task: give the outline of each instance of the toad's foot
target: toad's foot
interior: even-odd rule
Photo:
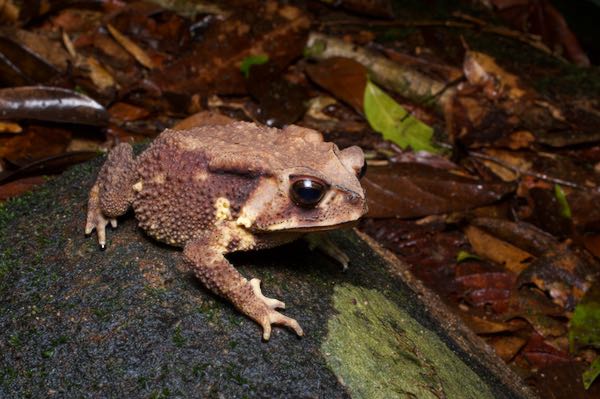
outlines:
[[[269,340],[271,332],[271,324],[283,325],[295,331],[298,336],[303,336],[303,331],[298,322],[294,319],[288,317],[276,311],[277,308],[285,309],[285,304],[282,302],[276,299],[265,297],[261,292],[259,279],[253,278],[249,283],[256,298],[260,300],[265,305],[266,309],[261,309],[261,314],[255,314],[250,313],[249,316],[259,323],[263,329],[263,340]]]
[[[87,219],[85,229],[85,234],[87,235],[91,234],[94,229],[96,229],[99,244],[102,249],[105,249],[106,245],[106,226],[110,223],[113,228],[117,227],[117,222],[116,218],[106,218],[103,214],[100,208],[99,193],[99,185],[95,183],[90,191],[88,205]]]
[[[341,264],[343,271],[346,271],[350,260],[347,254],[340,249],[333,241],[327,233],[310,233],[303,237],[308,244],[310,250],[318,249]]]
[[[242,313],[256,322],[262,327],[264,340],[268,340],[271,334],[272,324],[283,325],[293,330],[297,335],[302,336],[303,332],[297,321],[282,314],[274,309],[285,308],[285,304],[279,300],[265,297],[262,293],[260,287],[260,280],[256,279],[249,281],[240,274],[219,251],[215,249],[216,245],[209,240],[214,236],[209,236],[207,240],[202,238],[187,243],[184,249],[184,257],[187,263],[191,266],[194,273],[203,283],[207,288],[228,300]]]

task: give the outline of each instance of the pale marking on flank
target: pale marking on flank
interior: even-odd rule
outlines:
[[[252,221],[246,216],[241,216],[236,220],[236,223],[238,226],[242,226],[246,228],[250,228],[252,225]]]
[[[143,188],[143,182],[140,180],[132,186],[133,190],[137,192],[141,192]]]
[[[164,184],[166,180],[166,175],[163,173],[159,173],[153,177],[152,181],[157,184]]]
[[[230,203],[229,200],[223,197],[218,197],[214,204],[215,210],[215,221],[224,221],[230,219],[231,217]]]

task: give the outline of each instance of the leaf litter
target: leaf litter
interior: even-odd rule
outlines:
[[[89,4],[56,2],[38,6],[31,2],[7,2],[1,12],[0,55],[0,199],[10,198],[45,181],[44,175],[55,174],[119,143],[148,140],[167,127],[185,128],[240,119],[281,126],[293,123],[316,129],[341,146],[361,145],[370,168],[363,179],[371,211],[359,226],[412,266],[412,270],[543,397],[588,398],[600,392],[598,377],[597,301],[600,249],[600,76],[597,44],[588,40],[583,26],[563,15],[547,1],[479,1],[432,10],[422,4],[399,6],[391,1],[293,2],[228,0],[223,2],[186,3],[165,1],[150,3],[105,2]]]

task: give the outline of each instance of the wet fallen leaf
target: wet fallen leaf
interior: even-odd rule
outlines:
[[[90,98],[77,92],[59,87],[34,86],[0,89],[0,119],[31,119],[58,122],[63,122],[102,126],[106,125],[108,121],[108,114],[102,105]]]
[[[470,224],[479,228],[502,240],[536,256],[541,256],[551,248],[559,244],[559,241],[551,235],[530,224],[520,221],[515,223],[505,219],[482,217],[470,219]]]
[[[432,143],[433,129],[410,115],[409,113],[387,94],[370,81],[368,81],[364,93],[364,113],[372,128],[383,135],[384,139],[391,141],[403,148],[411,147],[415,151],[441,152],[439,148],[435,147]]]
[[[4,184],[0,185],[0,202],[20,195],[24,193],[45,182],[46,178],[42,176],[36,176],[32,177],[28,177]]]
[[[21,133],[23,129],[22,128],[19,124],[13,122],[7,121],[0,121],[0,133],[9,133],[14,134]]]
[[[307,15],[298,8],[290,5],[282,5],[275,3],[261,3],[259,9],[254,8],[248,9],[241,7],[232,15],[211,25],[205,33],[202,41],[198,42],[186,56],[181,57],[171,65],[151,74],[148,81],[153,83],[164,92],[189,95],[197,93],[205,94],[214,93],[224,94],[241,93],[245,91],[245,80],[240,70],[240,65],[245,58],[254,54],[264,54],[269,56],[269,64],[276,66],[281,70],[293,60],[301,55],[310,21]]]
[[[497,201],[513,189],[511,184],[500,182],[488,183],[456,175],[442,169],[437,169],[426,165],[414,163],[401,163],[382,167],[370,167],[362,182],[368,194],[369,217],[387,217],[410,218],[470,209]]]
[[[92,57],[86,57],[84,61],[87,67],[89,73],[89,77],[97,88],[101,91],[104,91],[117,86],[115,80],[109,71],[96,59]]]
[[[534,258],[533,255],[493,236],[485,232],[480,228],[470,225],[465,228],[464,230],[475,253],[481,257],[488,259],[498,264],[503,265],[511,272],[517,274],[524,270],[528,265],[530,261]]]
[[[336,98],[350,105],[354,110],[360,114],[364,113],[364,104],[365,88],[367,84],[367,70],[363,65],[352,59],[340,57],[333,57],[321,61],[316,64],[309,64],[306,68],[309,77],[316,83],[332,94]]]
[[[590,256],[577,248],[570,248],[565,244],[549,248],[543,255],[532,261],[529,267],[520,274],[518,281],[518,285],[532,284],[544,291],[558,304],[569,310],[573,309],[575,305],[583,296],[600,273],[600,265]]]
[[[201,111],[186,118],[182,120],[172,127],[172,129],[180,130],[189,129],[195,127],[209,125],[224,125],[235,121],[235,120],[224,115],[216,112],[208,111]]]
[[[63,171],[72,165],[84,162],[98,156],[98,152],[94,151],[83,151],[79,152],[63,153],[59,155],[41,159],[23,166],[16,171],[8,172],[4,172],[0,174],[0,183],[6,183],[29,176],[43,175],[59,173]]]
[[[51,127],[39,125],[28,125],[24,132],[18,135],[13,135],[0,137],[0,158],[4,158],[14,165],[21,166],[26,164],[34,160],[58,155],[65,151],[72,137],[72,132],[66,129],[53,126]]]
[[[18,18],[19,14],[19,8],[14,4],[12,0],[0,0],[0,22],[16,22]]]
[[[518,336],[493,336],[495,337],[490,337],[485,341],[493,348],[497,355],[501,358],[506,362],[508,362],[516,356],[519,351],[523,348],[527,341],[526,339]]]
[[[523,219],[545,231],[559,238],[567,237],[572,232],[572,220],[564,215],[565,209],[570,213],[570,208],[568,205],[564,191],[560,190],[563,196],[559,197],[551,188],[531,187],[526,194],[528,201],[528,207],[520,210]],[[522,187],[527,184],[525,182]],[[563,202],[561,203],[561,197]]]
[[[470,328],[477,334],[494,334],[518,331],[526,326],[525,322],[518,320],[513,320],[508,322],[489,320],[472,315],[465,314],[461,314],[462,318],[466,321]],[[523,339],[523,344],[526,342]]]
[[[115,40],[133,56],[140,64],[149,69],[155,68],[155,64],[154,62],[143,49],[126,36],[120,32],[110,24],[107,24],[107,28]]]
[[[133,121],[143,119],[150,115],[149,110],[130,104],[123,102],[118,102],[110,106],[108,112],[113,119],[120,121]]]
[[[268,64],[253,66],[251,78],[247,82],[248,91],[258,102],[258,107],[254,113],[255,119],[269,126],[282,127],[294,123],[305,113],[308,97],[306,89],[301,85],[293,83],[281,76],[281,72],[276,68]]]
[[[555,304],[538,290],[525,287],[513,290],[508,302],[508,308],[504,309],[494,309],[502,312],[502,319],[509,320],[516,318],[520,318],[527,321],[539,335],[546,338],[563,336],[567,331],[565,324],[560,318],[565,318],[564,310],[559,306]]]
[[[39,83],[46,83],[59,72],[53,66],[36,55],[29,50],[21,46],[9,38],[0,36],[0,83],[5,86],[18,86]]]
[[[551,365],[558,364],[571,363],[573,360],[569,357],[567,353],[547,344],[543,336],[533,333],[526,345],[522,350],[522,356],[528,361],[538,368],[547,367]]]
[[[513,2],[507,2],[500,0],[492,0],[492,3],[500,10],[499,13],[507,22],[519,29],[541,36],[543,40],[550,48],[563,50],[566,56],[573,62],[582,66],[590,66],[590,60],[580,45],[576,37],[569,28],[564,18],[558,10],[548,1],[532,1],[528,0]]]

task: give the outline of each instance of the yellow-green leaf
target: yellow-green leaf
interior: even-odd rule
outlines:
[[[392,98],[369,80],[366,86],[364,96],[364,111],[367,119],[371,127],[376,131],[382,134],[384,138],[393,142],[403,148],[410,146],[414,151],[425,151],[437,153],[441,150],[432,144],[433,129],[412,116]]]
[[[554,188],[555,196],[560,206],[561,215],[566,218],[571,218],[572,214],[566,195],[564,191],[560,185],[556,184],[555,184]]]
[[[248,78],[250,73],[250,68],[254,65],[260,65],[264,64],[269,61],[269,56],[265,54],[259,54],[257,55],[252,55],[245,57],[242,61],[240,66],[240,70],[244,76],[244,77]]]
[[[583,374],[583,380],[584,388],[587,390],[598,376],[600,375],[600,357],[597,357]]]
[[[478,255],[470,253],[470,252],[462,250],[460,250],[457,255],[456,259],[457,263],[459,263],[468,260],[481,260],[481,259]]]

